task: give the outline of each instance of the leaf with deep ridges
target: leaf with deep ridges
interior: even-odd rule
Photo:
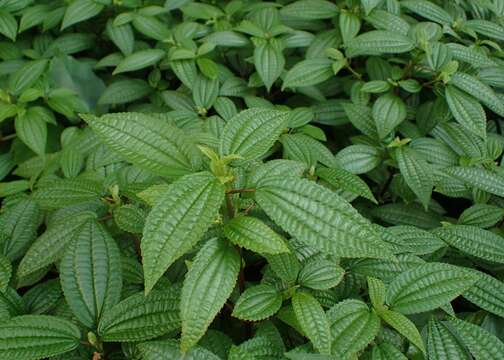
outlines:
[[[504,343],[494,335],[486,331],[482,328],[478,326],[465,321],[454,318],[451,318],[449,322],[455,329],[458,335],[462,338],[464,343],[469,349],[469,350],[476,360],[500,360],[504,358]]]
[[[473,286],[478,279],[475,274],[461,267],[443,263],[426,263],[410,270],[400,275],[388,286],[387,293],[387,302],[390,306],[392,310],[400,312],[404,314],[414,314],[433,310],[451,301]]]
[[[180,311],[182,322],[181,348],[184,352],[196,344],[205,333],[207,329],[228,298],[235,286],[240,268],[241,259],[238,253],[231,245],[220,239],[212,239],[207,242],[197,255],[185,278],[182,293]]]
[[[225,236],[235,244],[260,254],[270,254],[274,255],[290,251],[284,239],[263,222],[256,218],[248,216],[241,216],[233,219],[226,224],[223,229]]]
[[[425,346],[423,342],[422,338],[419,332],[414,323],[402,314],[394,311],[388,310],[381,310],[378,314],[385,322],[393,328],[400,334],[417,347],[425,354]]]
[[[96,214],[89,212],[83,212],[74,216],[62,219],[49,226],[47,230],[38,238],[35,241],[28,250],[17,269],[17,276],[20,277],[26,276],[39,270],[54,262],[59,260],[68,244],[75,240],[78,237],[79,233],[85,224],[92,219],[96,218]]]
[[[23,315],[9,320],[0,325],[0,358],[7,359],[12,359],[35,360],[52,356],[70,351],[78,347],[80,343],[80,339],[81,335],[79,329],[70,321],[53,316],[41,315]]]
[[[314,297],[307,293],[301,292],[297,292],[292,298],[292,304],[297,319],[304,332],[315,348],[322,354],[331,354],[331,332],[329,320],[322,307]]]
[[[490,231],[473,226],[467,225],[450,225],[434,230],[434,233],[451,246],[463,252],[478,258],[492,262],[504,264],[504,238]]]
[[[280,293],[271,285],[256,285],[245,290],[240,297],[235,305],[232,315],[240,319],[251,321],[257,321],[265,319],[275,314],[280,308],[282,304],[282,298]]]
[[[220,145],[220,155],[226,155],[235,154],[243,157],[248,160],[257,159],[264,155],[273,145],[287,125],[289,113],[285,111],[273,110],[262,108],[254,108],[242,111],[229,120],[222,133]]]
[[[67,249],[60,263],[59,269],[61,282],[67,303],[77,318],[87,327],[92,328],[98,323],[102,315],[106,312],[120,300],[122,284],[122,278],[120,268],[120,258],[119,249],[115,241],[101,224],[95,221],[88,221],[81,229],[77,238]]]
[[[463,344],[463,339],[459,339],[447,325],[445,322],[441,322],[435,319],[431,319],[428,324],[427,331],[427,351],[430,359],[437,360],[451,359],[458,360],[469,360],[471,358]]]
[[[181,256],[190,250],[200,239],[212,223],[217,215],[224,198],[224,186],[210,173],[204,172],[185,176],[169,186],[168,190],[162,195],[147,217],[143,232],[141,246],[145,279],[145,290],[147,294],[170,265]]]
[[[389,258],[393,256],[385,243],[381,240],[368,221],[364,218],[349,204],[339,196],[328,189],[307,180],[301,179],[278,177],[268,177],[259,183],[255,196],[256,200],[263,210],[278,224],[286,231],[306,244],[328,253],[344,257],[366,257]]]
[[[169,332],[180,328],[179,304],[180,302],[180,286],[174,285],[168,289],[161,291],[155,290],[145,297],[144,293],[138,293],[129,297],[115,305],[104,314],[99,323],[98,332],[101,340],[108,342],[124,342],[148,340],[160,336]]]
[[[341,302],[332,307],[327,313],[330,325],[332,336],[332,353],[345,358],[364,349],[375,337],[378,333],[380,326],[380,321],[377,315],[369,309],[365,303],[359,300],[348,299]]]
[[[137,113],[118,113],[104,115],[100,118],[81,115],[84,119],[103,142],[129,162],[160,175],[170,178],[176,178],[192,172],[201,166],[201,153],[183,131],[148,115]]]

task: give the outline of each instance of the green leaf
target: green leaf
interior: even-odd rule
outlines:
[[[239,155],[248,160],[256,159],[262,157],[273,145],[287,125],[288,117],[289,112],[260,108],[253,108],[241,112],[229,120],[222,133],[220,145],[220,153],[222,156],[233,154]]]
[[[269,338],[265,336],[257,336],[253,338],[242,343],[238,346],[233,345],[229,352],[228,360],[259,359],[279,359],[283,357],[284,350],[278,346]]]
[[[452,113],[456,120],[466,129],[479,136],[484,139],[486,138],[486,115],[484,110],[478,101],[471,96],[459,90],[456,87],[448,86],[446,88],[446,99]]]
[[[224,198],[224,187],[217,178],[206,172],[186,176],[169,186],[168,190],[162,195],[147,217],[143,233],[144,234],[141,245],[145,278],[145,288],[146,294],[150,291],[169,266],[176,260],[190,250],[200,239],[215,219]]]
[[[4,359],[18,359],[35,360],[53,356],[73,350],[79,346],[81,334],[78,328],[69,321],[64,319],[53,316],[39,315],[23,315],[4,322],[0,325],[0,357]]]
[[[198,253],[185,278],[182,293],[180,311],[182,323],[181,349],[185,352],[196,344],[205,333],[207,329],[228,298],[235,286],[240,268],[240,257],[236,250],[223,240],[214,239],[208,241]]]
[[[136,234],[141,234],[143,230],[145,224],[146,212],[142,209],[132,204],[126,204],[114,210],[114,220],[118,226],[120,228],[125,231]]]
[[[372,277],[367,277],[368,290],[371,303],[374,308],[379,310],[383,308],[386,298],[386,291],[385,284],[379,279]]]
[[[104,5],[101,4],[94,0],[74,0],[67,8],[63,20],[61,27],[61,31],[77,23],[84,21],[93,17],[97,15],[104,9]]]
[[[103,192],[101,184],[91,180],[77,178],[75,179],[55,180],[44,184],[33,193],[32,199],[45,209],[54,209],[86,202],[100,199]]]
[[[339,284],[343,277],[345,272],[344,269],[339,266],[334,262],[318,256],[313,256],[304,263],[298,275],[298,284],[310,288],[318,290],[324,290],[332,288]]]
[[[463,225],[470,225],[479,227],[484,228],[489,228],[501,221],[504,216],[504,209],[497,206],[486,204],[476,204],[472,206],[465,209],[460,216],[458,220],[458,224]]]
[[[85,116],[84,118],[93,130],[106,145],[131,163],[154,173],[171,178],[176,178],[192,172],[200,167],[201,161],[200,152],[184,132],[161,120],[139,113],[117,113],[104,115],[100,118]]]
[[[443,263],[426,263],[403,273],[396,278],[390,284],[387,289],[387,302],[390,306],[392,310],[400,312],[404,314],[414,314],[433,310],[448,303],[473,286],[478,279],[478,277],[466,269],[452,265]]]
[[[49,225],[46,231],[39,237],[35,241],[30,247],[21,261],[16,272],[18,277],[23,277],[33,273],[60,259],[67,246],[80,236],[80,231],[84,229],[87,222],[96,217],[96,214],[89,212],[82,212],[82,213],[67,217],[63,217],[54,223]]]
[[[302,329],[317,351],[323,354],[331,354],[331,332],[329,320],[324,311],[319,303],[314,297],[307,293],[301,292],[297,292],[292,298],[292,304],[297,319]]]
[[[373,347],[372,356],[372,360],[407,360],[407,357],[399,350],[394,346],[387,342],[383,342]]]
[[[430,1],[422,0],[405,0],[400,2],[401,6],[407,9],[412,12],[432,21],[437,22],[441,24],[447,25],[451,25],[454,21],[453,17],[449,13],[439,6],[434,3]]]
[[[191,348],[187,353],[182,353],[180,350],[179,343],[173,339],[169,339],[167,340],[163,340],[151,341],[138,344],[138,349],[141,356],[142,360],[220,360],[222,359],[205,348],[199,347]]]
[[[496,360],[504,358],[504,345],[499,338],[478,326],[465,321],[454,318],[450,319],[450,323],[462,339],[464,344],[468,347],[472,355],[478,360],[488,359],[489,360]]]
[[[354,38],[346,44],[346,55],[350,58],[363,55],[397,54],[407,52],[413,49],[415,46],[414,42],[408,37],[399,33],[382,30],[375,30],[373,31],[369,31]]]
[[[41,59],[28,62],[19,69],[11,74],[9,78],[8,86],[10,91],[14,95],[19,95],[25,90],[31,87],[39,78],[45,71],[48,63],[48,59]]]
[[[113,24],[113,21],[108,21],[106,28],[106,32],[111,41],[120,49],[123,54],[127,56],[133,53],[134,49],[134,40],[135,42],[134,34],[132,28],[130,24],[117,25],[117,26]]]
[[[504,104],[500,98],[495,93],[490,87],[479,80],[475,77],[465,73],[458,72],[451,76],[451,79],[449,83],[453,85],[457,88],[471,95],[485,105],[491,110],[501,116],[504,116]]]
[[[372,109],[372,113],[378,133],[381,139],[385,138],[389,134],[400,124],[406,119],[407,113],[406,106],[400,97],[390,93],[389,94],[383,95],[378,98],[374,104]]]
[[[373,194],[366,183],[359,177],[341,168],[320,168],[316,170],[316,175],[333,186],[355,194],[363,197],[377,204],[377,202]]]
[[[321,83],[331,78],[334,74],[332,68],[332,61],[322,58],[315,58],[313,59],[309,59],[298,62],[286,73],[282,86],[282,90],[286,88],[293,88],[311,86]]]
[[[444,359],[456,359],[467,360],[471,359],[463,344],[463,340],[458,338],[450,327],[448,327],[446,323],[433,319],[431,319],[428,324],[427,331],[427,352],[429,356],[429,359],[439,360]]]
[[[504,283],[489,275],[479,271],[473,270],[480,279],[469,289],[463,293],[463,297],[483,309],[504,318]]]
[[[288,252],[290,251],[284,239],[259,219],[248,216],[239,216],[226,223],[223,229],[225,235],[229,240],[235,244],[257,253],[264,254],[271,254],[273,255]]]
[[[152,92],[152,89],[148,83],[141,79],[125,79],[116,81],[109,85],[101,95],[98,102],[103,105],[122,104],[131,102],[143,98]]]
[[[412,149],[408,146],[403,146],[396,149],[395,154],[398,165],[402,175],[408,186],[416,195],[426,210],[428,209],[430,201],[433,185],[434,187],[433,172],[431,166]]]
[[[344,148],[338,152],[335,158],[338,165],[344,169],[354,174],[361,174],[366,173],[372,170],[382,163],[382,153],[378,148],[368,145],[362,145],[351,145]]]
[[[394,311],[388,310],[381,310],[379,313],[380,318],[382,319],[389,325],[419,349],[425,354],[425,346],[423,342],[422,338],[419,332],[414,323],[402,314]]]
[[[380,4],[381,0],[361,0],[361,3],[364,9],[366,15],[369,15],[370,12]]]
[[[235,305],[232,315],[240,319],[250,321],[258,321],[263,320],[275,314],[280,308],[282,304],[282,295],[271,285],[257,285],[249,288],[242,293]]]
[[[350,204],[328,189],[307,180],[281,177],[268,177],[259,183],[255,196],[256,200],[263,210],[278,224],[286,231],[308,245],[330,254],[345,257],[367,257],[388,258],[392,256],[387,247],[381,240],[368,221],[361,216]]]
[[[0,10],[0,34],[4,35],[5,36],[14,42],[16,40],[16,36],[18,28],[16,20],[14,16],[7,11],[3,10]]]
[[[419,228],[414,226],[402,225],[395,226],[384,228],[384,233],[386,241],[395,246],[403,252],[408,252],[417,255],[431,254],[447,245],[437,236],[431,232]]]
[[[338,12],[338,7],[333,3],[329,1],[325,0],[298,0],[283,7],[281,11],[281,15],[297,18],[308,20],[326,19],[334,17]]]
[[[274,159],[262,164],[256,168],[252,170],[250,174],[247,179],[247,183],[251,188],[255,188],[262,178],[266,176],[280,176],[301,177],[306,169],[306,165],[298,161],[282,159]]]
[[[98,334],[101,340],[108,342],[131,342],[152,339],[180,328],[179,306],[180,298],[180,286],[175,285],[164,291],[155,290],[146,296],[142,293],[138,293],[123,300],[105,312],[100,320],[98,328]]]
[[[6,256],[0,254],[0,292],[5,292],[9,284],[11,278],[12,272],[12,266],[9,260]]]
[[[374,312],[370,311],[367,305],[359,300],[349,299],[340,302],[332,307],[327,313],[331,329],[332,339],[332,354],[336,355],[340,358],[345,359],[351,355],[364,349],[377,335],[380,328],[380,321],[378,317]]]
[[[269,264],[275,275],[285,282],[290,285],[294,285],[297,279],[301,266],[300,262],[293,253],[283,253],[276,255],[267,255],[267,259]]]
[[[39,206],[32,200],[28,198],[21,200],[14,205],[6,212],[0,216],[0,237],[3,233],[6,237],[5,241],[0,240],[0,244],[1,254],[5,255],[9,260],[13,261],[20,258],[36,237],[37,233],[37,229],[40,223],[41,212]]]
[[[270,39],[271,40],[258,39],[255,43],[254,55],[253,53],[255,67],[260,77],[267,89],[269,91],[276,80],[280,77],[285,65],[285,58],[283,54],[282,44],[274,38]]]
[[[435,230],[435,234],[451,246],[465,253],[487,261],[499,263],[504,263],[504,238],[490,231],[473,226],[467,225],[450,225]]]
[[[215,102],[219,93],[219,81],[215,79],[216,80],[211,80],[206,77],[200,75],[196,77],[193,89],[193,96],[194,102],[197,107],[200,111],[205,111],[211,108]]]
[[[66,301],[74,314],[82,324],[90,328],[94,328],[102,316],[109,311],[112,306],[119,302],[121,294],[122,278],[120,269],[120,253],[114,239],[110,236],[105,228],[96,221],[89,221],[82,227],[78,237],[67,249],[59,265],[60,278]]]
[[[17,116],[15,122],[15,127],[17,136],[32,150],[38,155],[42,155],[45,153],[47,138],[47,124],[42,118],[38,117],[30,116],[31,113],[27,112],[23,115]]]
[[[484,168],[472,167],[451,167],[444,170],[449,175],[459,180],[464,182],[477,189],[493,194],[497,196],[504,197],[504,176],[490,170]]]
[[[119,63],[113,73],[115,75],[126,72],[136,71],[153,65],[160,61],[166,54],[164,50],[158,49],[147,49],[138,51],[127,56]]]

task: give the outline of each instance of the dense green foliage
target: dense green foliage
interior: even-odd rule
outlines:
[[[0,359],[205,360],[402,360],[504,360],[504,353],[504,0],[201,0],[0,0],[0,245]]]

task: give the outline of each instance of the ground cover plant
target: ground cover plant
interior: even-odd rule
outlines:
[[[0,0],[0,243],[0,359],[261,360],[287,359],[296,360],[504,359],[504,135],[504,0],[279,0],[275,1],[103,0]]]

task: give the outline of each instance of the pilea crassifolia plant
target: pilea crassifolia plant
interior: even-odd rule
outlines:
[[[275,1],[105,0],[0,0],[0,195],[3,199],[0,217],[0,359],[189,360],[401,360],[504,360],[504,136],[504,0],[279,0]]]

